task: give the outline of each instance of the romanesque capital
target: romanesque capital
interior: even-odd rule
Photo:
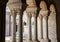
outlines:
[[[31,7],[35,7],[36,5],[36,4],[35,0],[26,0],[27,5]]]
[[[22,8],[22,4],[21,0],[9,0],[7,4],[10,9],[12,10],[13,8],[17,9],[17,8],[21,9]]]
[[[55,12],[55,8],[53,4],[50,5],[50,10],[51,12]]]
[[[47,10],[47,6],[45,1],[41,1],[40,4],[40,8],[43,10]]]
[[[21,16],[24,14],[21,13],[23,13],[22,9],[18,9],[20,8],[16,9],[17,14]]]
[[[12,9],[11,11],[11,15],[16,17],[17,14],[15,13],[17,13],[15,9]]]
[[[51,4],[50,7],[50,13],[49,18],[52,18],[52,20],[54,16],[56,19],[56,12],[55,8],[53,4]]]
[[[26,11],[28,16],[33,17],[31,16],[35,16],[36,18],[37,14],[37,9],[28,8],[30,9],[28,9],[27,7]]]
[[[26,12],[27,12],[31,14],[32,16],[36,16],[37,12],[37,9],[35,0],[26,0],[28,7],[27,5]]]
[[[48,12],[46,3],[43,1],[41,1],[40,5],[41,11],[40,9],[39,15],[42,15],[43,17],[48,16]]]
[[[26,12],[29,19],[30,18],[32,17],[32,16],[30,12]]]
[[[42,19],[44,17],[40,14],[38,15],[39,19]]]

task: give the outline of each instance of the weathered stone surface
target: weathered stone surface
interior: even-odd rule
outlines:
[[[49,42],[49,40],[47,39],[41,39],[41,41],[39,42]]]
[[[45,39],[48,39],[47,35],[48,37],[47,30],[47,20],[48,12],[46,3],[43,1],[41,1],[40,6],[41,9],[39,13],[39,15],[40,19],[42,15],[42,33],[43,37],[41,38]]]
[[[27,42],[34,42],[32,40],[28,40]]]
[[[52,42],[57,42],[57,33],[56,29],[57,31],[56,24],[56,14],[55,9],[53,5],[51,5],[50,8],[51,13],[50,14],[48,20],[48,36],[51,41]]]
[[[21,0],[9,0],[7,4],[10,9],[10,10],[15,9],[21,9],[22,7],[22,5]]]
[[[36,6],[35,0],[26,0],[27,4],[30,6]]]
[[[40,6],[41,9],[43,10],[47,10],[47,6],[45,2],[46,1],[41,1]]]
[[[43,31],[42,28],[42,21],[40,17],[38,15],[37,20],[37,28],[38,40],[40,41],[43,35],[41,34],[43,34],[42,31]]]

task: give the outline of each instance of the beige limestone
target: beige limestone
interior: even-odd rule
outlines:
[[[37,18],[37,29],[38,33],[37,31],[38,35],[38,40],[40,41],[42,39],[43,35],[42,24],[42,16],[40,14]]]
[[[49,40],[47,39],[41,39],[40,42],[49,42]]]
[[[39,41],[42,42],[48,42],[48,36],[47,38],[48,34],[47,32],[48,32],[47,28],[48,30],[47,26],[48,26],[47,22],[48,24],[47,17],[48,19],[47,15],[48,17],[48,12],[46,3],[43,1],[41,1],[40,6],[41,9],[39,13],[40,22],[42,22],[41,25],[41,27],[39,27],[43,30],[40,30],[41,34],[40,33],[41,36]],[[41,37],[42,37],[42,38],[41,39]]]
[[[26,0],[26,3],[30,6],[36,6],[35,0]]]
[[[22,7],[22,5],[21,0],[9,0],[7,4],[11,11],[14,7],[14,9],[21,9]]]
[[[57,33],[56,29],[57,31],[56,24],[56,15],[55,8],[53,4],[51,4],[50,7],[50,12],[51,10],[48,20],[48,32],[49,38],[51,41],[52,42],[57,42]]]
[[[29,29],[28,33],[27,37],[28,35],[27,42],[32,42],[32,36],[31,25],[31,18],[32,16],[30,12],[26,11],[28,19],[28,29]]]
[[[50,7],[50,11],[54,12],[55,10],[55,8],[53,4],[51,4]]]
[[[46,1],[41,1],[40,4],[40,8],[43,10],[47,10],[47,6],[45,2]]]
[[[16,42],[16,14],[14,8],[12,11],[13,16],[12,14],[13,18],[13,27],[12,38],[12,42]]]
[[[33,22],[35,23],[34,26],[34,35],[35,33],[34,38],[32,41],[35,42],[36,40],[36,20],[38,19],[35,18],[37,14],[37,9],[36,5],[35,0],[26,0],[26,1],[28,5],[26,9],[26,12],[31,14],[26,14],[29,15],[30,15],[32,18],[33,16],[35,21]]]

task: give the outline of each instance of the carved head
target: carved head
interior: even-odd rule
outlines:
[[[36,6],[35,0],[26,0],[27,4],[30,6]]]
[[[55,11],[55,8],[53,4],[51,4],[50,7],[50,11]]]
[[[41,1],[40,6],[41,9],[46,10],[47,10],[47,6],[45,2],[46,1]]]

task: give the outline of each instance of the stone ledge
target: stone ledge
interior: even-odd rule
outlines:
[[[40,42],[49,42],[49,40],[47,39],[41,39]]]

